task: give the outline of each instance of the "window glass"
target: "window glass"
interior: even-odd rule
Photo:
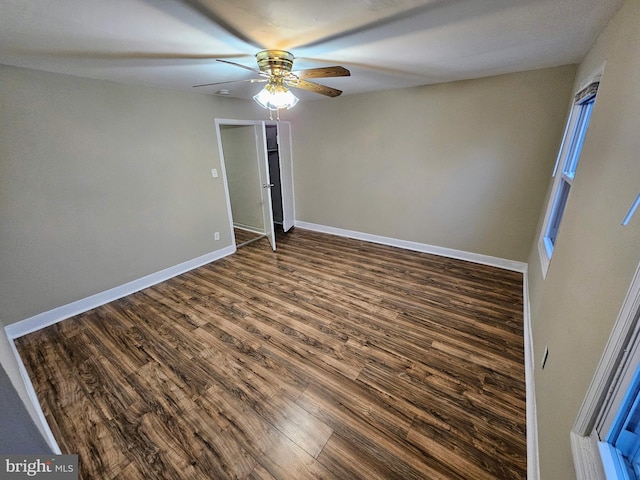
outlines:
[[[540,251],[542,268],[545,275],[555,247],[563,215],[568,202],[570,192],[576,173],[583,145],[585,140],[598,87],[597,82],[590,85],[577,94],[567,127],[564,140],[559,153],[556,168],[554,172],[555,178],[553,187],[543,226],[540,242]]]

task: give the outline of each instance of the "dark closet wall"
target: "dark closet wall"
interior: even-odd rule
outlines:
[[[0,453],[7,454],[30,454],[53,453],[33,422],[12,384],[4,369],[0,366]]]

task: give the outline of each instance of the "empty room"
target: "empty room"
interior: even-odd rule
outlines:
[[[640,213],[640,54],[640,0],[556,0],[256,1],[204,0],[24,1],[0,2],[0,445],[0,478],[23,478],[29,465],[58,466],[73,479],[595,479],[640,478]]]

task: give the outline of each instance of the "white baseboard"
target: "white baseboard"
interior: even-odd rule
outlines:
[[[527,414],[528,480],[539,480],[537,430],[535,407],[535,391],[533,381],[533,356],[528,306],[528,291],[526,279],[527,263],[520,262],[408,241],[305,222],[296,221],[295,226],[299,228],[346,237],[427,253],[458,259],[524,273],[524,290],[525,308],[524,317]],[[42,422],[48,432],[47,440],[57,454],[60,451],[44,417],[29,377],[13,342],[17,338],[136,292],[203,265],[235,253],[236,249],[233,245],[202,256],[86,298],[48,311],[6,326],[5,330],[9,338],[28,392]]]
[[[15,356],[20,374],[30,401],[34,408],[37,419],[41,426],[42,426],[41,431],[44,435],[45,440],[50,447],[53,453],[57,455],[62,453],[43,412],[32,383],[27,371],[16,347],[13,339],[9,339],[9,343],[13,354]]]
[[[14,323],[6,326],[5,330],[10,340],[15,339],[84,312],[131,294],[203,265],[235,253],[236,248],[232,245],[179,264],[111,289],[95,294],[91,296]]]
[[[527,480],[536,480],[540,479],[536,403],[535,398],[533,340],[531,327],[527,270],[527,263],[467,252],[381,236],[299,221],[295,221],[295,226],[299,228],[381,244],[468,261],[523,273],[523,316],[525,359],[526,407],[527,453]]]
[[[526,407],[526,426],[527,448],[527,480],[540,480],[537,422],[537,409],[536,405],[534,376],[535,370],[533,342],[528,284],[528,275],[525,270],[523,277],[523,319],[524,341],[525,367]]]
[[[264,229],[259,229],[259,228],[238,223],[234,223],[232,227],[242,230],[264,235],[265,233]]]
[[[432,254],[471,262],[491,266],[522,273],[526,272],[527,267],[527,263],[474,253],[409,241],[344,229],[295,220],[295,226],[299,228],[309,230],[341,236],[381,244],[402,248],[409,250]]]

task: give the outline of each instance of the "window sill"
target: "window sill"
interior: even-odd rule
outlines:
[[[571,432],[571,445],[573,456],[573,461],[576,473],[576,480],[606,480],[604,470],[597,443],[590,437],[584,437],[574,432]]]
[[[546,244],[545,245],[546,239],[543,237],[541,237],[538,243],[538,249],[540,262],[543,278],[546,279],[547,274],[549,267],[551,257],[548,252]]]

